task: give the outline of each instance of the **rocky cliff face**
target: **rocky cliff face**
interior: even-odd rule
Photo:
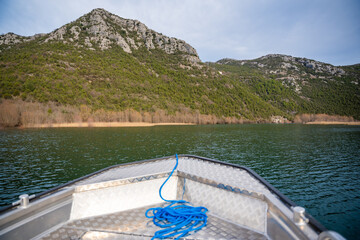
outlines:
[[[284,86],[293,87],[297,93],[301,93],[303,86],[308,84],[309,79],[319,79],[323,81],[335,81],[335,78],[346,76],[347,74],[344,67],[340,67],[325,63],[305,58],[295,57],[287,55],[277,54],[271,54],[252,60],[236,60],[227,58],[219,60],[217,64],[244,66],[250,67],[256,69],[266,76],[273,78],[281,82]]]
[[[264,72],[272,74],[277,73],[282,74],[282,75],[286,74],[283,70],[296,72],[300,73],[304,72],[304,67],[308,69],[313,71],[318,74],[325,74],[337,76],[341,76],[345,74],[345,71],[340,67],[333,66],[333,65],[305,58],[293,57],[293,56],[278,54],[271,54],[252,60],[236,60],[227,58],[219,60],[217,63],[221,64],[252,65],[259,68],[264,70]]]
[[[260,62],[262,59],[263,61],[270,60],[270,61],[275,58],[278,58],[282,60],[282,62],[279,62],[281,65],[277,67],[288,70],[294,70],[298,72],[300,72],[300,67],[302,66],[313,70],[317,73],[322,74],[328,74],[333,75],[340,76],[345,74],[345,71],[340,67],[333,66],[333,65],[305,58],[294,57],[286,55],[276,54],[270,54],[259,58]],[[265,63],[264,66],[266,66]]]
[[[95,9],[71,23],[65,25],[48,34],[39,34],[29,37],[25,37],[10,33],[0,36],[0,45],[8,45],[10,48],[12,45],[30,41],[37,40],[41,43],[45,43],[55,41],[60,41],[64,43],[73,44],[79,47],[85,47],[94,50],[98,48],[102,50],[110,49],[114,44],[120,46],[125,52],[129,53],[141,47],[144,47],[149,50],[154,49],[160,49],[169,54],[173,54],[179,51],[187,59],[192,62],[199,62],[200,60],[195,49],[184,41],[174,38],[165,36],[155,31],[150,29],[144,24],[136,20],[125,19],[110,13],[103,9]]]
[[[0,35],[0,45],[8,45],[9,47],[13,45],[34,40],[41,37],[45,35],[46,34],[37,34],[33,36],[27,37],[18,35],[14,33],[6,33],[8,34]]]

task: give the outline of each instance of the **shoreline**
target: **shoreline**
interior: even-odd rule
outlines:
[[[102,127],[143,127],[166,126],[180,126],[199,125],[194,123],[173,123],[169,122],[161,123],[137,122],[77,122],[75,123],[58,123],[38,124],[34,124],[22,126],[18,127],[23,129],[28,128],[71,128]],[[360,121],[353,122],[331,121],[313,121],[315,122],[297,123],[283,123],[284,125],[289,124],[317,125],[347,125],[358,126],[360,125]],[[249,124],[260,124],[255,122]],[[269,123],[274,124],[278,125],[278,123]],[[246,124],[245,122],[241,124]]]
[[[333,121],[316,121],[312,122],[308,122],[303,124],[310,125],[356,125],[356,126],[360,125],[360,121],[358,122],[349,122]]]
[[[79,122],[75,123],[57,123],[41,124],[37,124],[22,126],[19,128],[69,128],[74,127],[78,128],[93,127],[145,127],[162,126],[183,125],[195,125],[197,124],[189,123],[158,123],[138,122]]]
[[[29,124],[20,126],[12,127],[8,127],[0,126],[0,130],[12,128],[22,129],[41,128],[90,128],[111,127],[143,127],[166,126],[184,126],[199,125],[203,125],[203,124],[189,123],[178,123],[168,122],[160,123],[138,122],[76,122],[74,123],[57,123],[35,124]],[[254,122],[232,123],[233,124],[264,124],[285,125],[291,124],[312,125],[341,125],[356,126],[360,126],[360,121],[349,122],[339,121],[314,121],[312,122],[306,122],[276,123],[265,122],[261,123],[259,122]],[[206,125],[217,125],[215,124],[205,124]]]

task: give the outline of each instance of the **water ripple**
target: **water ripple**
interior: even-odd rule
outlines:
[[[360,234],[360,176],[360,126],[335,126],[267,125],[260,125],[181,126],[142,128],[119,128],[12,130],[0,131],[0,205],[4,205],[16,200],[17,196],[23,193],[37,193],[111,165],[171,155],[175,153],[187,153],[216,159],[250,167],[299,205],[304,206],[311,214],[328,228],[339,232],[349,239],[356,239]]]

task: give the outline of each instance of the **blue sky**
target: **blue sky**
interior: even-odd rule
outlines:
[[[301,57],[305,57],[337,65],[346,65],[360,63],[360,0],[226,0],[98,0],[0,0],[0,34],[11,32],[21,35],[29,36],[38,33],[48,33],[63,25],[72,21],[98,7],[103,8],[123,18],[138,19],[150,28],[169,36],[185,40],[196,49],[202,61],[216,61],[225,57],[237,59],[253,59],[271,53],[278,53]]]

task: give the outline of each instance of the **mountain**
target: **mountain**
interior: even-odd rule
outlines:
[[[124,19],[113,14],[103,9],[95,9],[71,23],[63,26],[48,34],[39,34],[29,37],[25,37],[10,33],[0,36],[0,45],[10,47],[17,44],[37,40],[37,43],[59,42],[72,45],[76,47],[86,47],[91,50],[102,50],[111,49],[113,45],[120,46],[124,52],[129,53],[142,47],[144,47],[149,50],[154,49],[160,49],[169,54],[173,54],[176,52],[180,52],[186,56],[190,61],[199,62],[200,60],[195,49],[184,41],[174,38],[167,37],[148,28],[142,23],[136,20]]]
[[[252,60],[242,60],[224,59],[220,60],[215,64],[209,64],[217,69],[231,75],[234,78],[246,84],[259,96],[279,109],[292,115],[300,113],[324,113],[332,115],[339,115],[352,116],[359,120],[360,104],[360,64],[349,66],[343,66],[339,67],[309,59],[278,54],[271,54]]]
[[[215,63],[202,63],[195,49],[183,40],[169,37],[150,29],[137,20],[125,19],[110,13],[103,9],[95,9],[84,16],[49,33],[25,37],[9,33],[0,36],[0,126],[21,126],[39,123],[73,122],[80,121],[128,121],[218,123],[293,121],[302,114],[318,114],[341,115],[360,119],[359,65],[338,67],[312,60],[282,55],[269,55],[253,60],[242,60],[222,59]]]

